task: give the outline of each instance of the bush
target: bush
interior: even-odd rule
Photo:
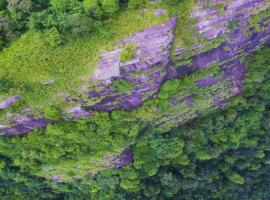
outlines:
[[[105,13],[109,15],[110,15],[118,11],[119,9],[119,5],[117,0],[102,0],[102,8]]]
[[[84,0],[83,5],[84,8],[86,12],[90,14],[92,16],[97,17],[101,17],[102,13],[102,11],[98,3],[98,0]]]
[[[63,32],[69,32],[74,35],[77,36],[83,36],[91,32],[95,31],[98,27],[99,23],[84,15],[79,13],[75,13],[77,14],[70,15],[63,23],[64,23],[63,28],[64,29]]]
[[[49,119],[54,120],[59,120],[61,117],[61,113],[59,108],[51,106],[47,106],[46,108],[45,106],[43,113],[44,111],[44,116]]]
[[[12,86],[12,85],[11,81],[3,77],[0,77],[0,94],[3,93],[5,93],[9,91],[9,90]]]
[[[116,80],[114,81],[113,81],[110,87],[113,90],[115,90],[119,92],[130,92],[128,91],[132,90],[133,86],[132,85],[129,81],[125,80]]]
[[[129,0],[128,3],[128,8],[132,9],[136,9],[147,3],[147,1],[145,0]]]
[[[53,29],[48,30],[46,35],[47,37],[45,39],[48,44],[53,47],[57,46],[61,44],[63,42],[62,37],[56,28],[51,28]]]
[[[230,21],[229,20],[228,27],[230,30],[235,30],[233,29],[237,28],[238,22],[234,20]]]
[[[0,0],[0,10],[1,10],[5,9],[7,5],[7,1],[5,0]]]
[[[123,63],[128,61],[134,58],[136,54],[137,46],[134,44],[128,44],[124,46],[124,50],[122,52],[120,56],[120,61],[123,62]]]
[[[70,5],[71,1],[72,0],[50,0],[50,2],[54,10],[59,11],[63,11],[68,9]]]

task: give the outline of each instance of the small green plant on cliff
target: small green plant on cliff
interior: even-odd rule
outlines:
[[[11,81],[3,77],[0,77],[0,94],[8,92],[12,85]]]
[[[138,47],[134,44],[128,44],[124,46],[124,49],[121,54],[120,57],[121,62],[123,62],[123,63],[128,61],[134,58],[136,54],[137,48]]]
[[[220,14],[224,14],[225,13],[224,4],[223,3],[219,3],[214,6],[218,13]]]
[[[110,87],[110,89],[115,90],[119,92],[126,92],[124,93],[131,91],[133,87],[131,83],[129,81],[125,80],[116,80],[114,81],[113,81]]]
[[[228,29],[232,30],[236,29],[236,28],[238,24],[239,23],[235,20],[231,20],[233,21],[229,21],[228,25]]]
[[[254,31],[257,32],[263,31],[263,27],[260,27],[260,21],[264,19],[265,18],[269,17],[270,13],[270,9],[268,9],[264,11],[259,13],[259,14],[252,16],[249,20],[250,27],[254,28]]]
[[[146,4],[148,2],[145,0],[128,0],[128,8],[133,9],[137,9]]]
[[[44,108],[43,113],[44,111],[44,116],[49,119],[54,120],[59,120],[61,117],[61,113],[60,109],[55,106],[48,106]]]

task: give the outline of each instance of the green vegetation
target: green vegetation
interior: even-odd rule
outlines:
[[[225,5],[223,3],[219,3],[215,5],[214,6],[216,10],[217,10],[219,14],[224,14],[225,12],[225,8],[224,10]]]
[[[83,37],[71,37],[64,44],[65,37],[61,34],[57,34],[57,28],[35,32],[31,31],[26,33],[13,42],[11,46],[0,53],[0,77],[4,77],[14,84],[9,90],[1,91],[2,98],[19,94],[24,98],[24,107],[29,106],[39,113],[48,104],[48,100],[61,93],[66,93],[72,96],[76,96],[76,92],[80,86],[84,84],[84,80],[90,77],[94,68],[95,68],[101,51],[107,50],[111,50],[118,41],[130,35],[147,27],[159,24],[168,20],[168,14],[158,17],[154,15],[155,6],[148,6],[146,10],[123,10],[122,12],[103,21],[103,26],[96,31]],[[50,80],[55,80],[53,84],[42,84]]]
[[[229,21],[228,26],[229,29],[232,30],[236,29],[238,24],[239,23],[235,20],[231,20],[233,21]]]
[[[132,59],[136,56],[137,50],[137,46],[134,44],[128,44],[124,46],[124,50],[122,52],[120,56],[120,61],[123,62],[123,63],[128,61]]]
[[[110,84],[111,89],[116,91],[119,92],[124,92],[126,93],[132,90],[133,88],[132,84],[129,81],[125,80],[117,80],[113,81],[111,85]]]
[[[61,121],[49,126],[45,131],[37,131],[23,138],[2,138],[0,145],[1,163],[0,171],[1,183],[0,194],[7,199],[33,199],[37,198],[52,199],[64,199],[68,198],[79,199],[89,198],[94,199],[168,199],[180,197],[186,199],[266,199],[270,198],[269,189],[269,145],[270,138],[269,134],[270,107],[269,103],[270,73],[270,46],[257,52],[249,61],[249,69],[246,75],[246,87],[241,96],[234,97],[229,105],[222,110],[209,113],[185,125],[157,134],[155,127],[149,127],[139,134],[141,124],[140,120],[134,118],[134,112],[114,111],[110,114],[106,113],[96,113],[95,118],[70,122]],[[115,170],[102,170],[110,165],[102,159],[103,155],[114,155],[120,152],[127,144],[132,144],[134,155],[133,163],[121,169]],[[165,84],[162,90],[170,95],[177,87],[184,87],[175,79]],[[64,182],[55,183],[50,180],[51,175],[60,175]],[[90,171],[97,175],[90,177],[84,175]],[[69,181],[71,176],[81,179]],[[48,178],[47,179],[37,178],[35,175]],[[157,101],[152,101],[148,108]]]
[[[190,19],[193,4],[195,3],[195,0],[191,0],[173,1],[165,0],[165,5],[169,12],[172,16],[178,16],[178,20],[177,25],[175,29],[175,36],[174,49],[181,48],[188,48],[193,45],[191,44],[195,44],[198,42],[199,38],[196,34],[196,30],[191,26],[195,23],[194,19]]]
[[[269,146],[268,121],[270,116],[269,111],[269,99],[268,90],[270,86],[270,72],[269,47],[255,53],[249,63],[249,70],[246,76],[246,86],[243,94],[232,99],[231,104],[221,111],[211,112],[189,124],[176,128],[177,125],[164,127],[145,126],[145,120],[155,119],[160,115],[171,112],[167,101],[177,93],[190,92],[190,87],[196,92],[192,95],[207,95],[206,90],[197,90],[194,80],[217,70],[216,66],[211,70],[201,72],[190,79],[186,78],[182,80],[174,79],[165,83],[160,92],[158,98],[145,103],[140,109],[130,112],[114,111],[110,114],[104,112],[96,113],[94,118],[70,122],[59,121],[43,130],[39,130],[22,138],[2,138],[0,148],[3,165],[0,175],[5,180],[5,185],[1,189],[3,196],[11,195],[16,198],[16,193],[27,198],[33,198],[37,195],[41,195],[47,198],[83,198],[87,195],[95,199],[103,199],[105,194],[107,199],[117,199],[122,196],[126,199],[132,199],[136,197],[140,199],[161,197],[165,199],[176,197],[181,193],[184,199],[204,198],[213,199],[245,199],[246,192],[234,192],[239,187],[248,188],[253,197],[261,197],[261,193],[257,193],[258,189],[268,197],[268,186],[260,187],[266,183],[270,169],[268,162]],[[134,152],[134,159],[133,163],[121,169],[112,171],[101,171],[111,165],[103,159],[104,155],[117,155],[130,143]],[[54,183],[50,180],[53,175],[60,175],[63,183]],[[96,175],[92,177],[84,176],[89,171]],[[36,178],[32,176],[45,177],[46,181]],[[17,178],[12,178],[12,182],[9,183],[7,178],[15,177],[15,173]],[[30,189],[34,192],[30,194],[23,192]],[[198,98],[198,103],[207,100]],[[212,185],[221,185],[218,189]],[[205,189],[212,191],[205,194]],[[13,170],[12,165],[17,167]],[[46,187],[47,193],[43,192]],[[249,179],[251,175],[253,179]]]
[[[268,9],[264,11],[259,13],[260,14],[255,15],[250,18],[249,23],[251,28],[254,28],[254,31],[257,32],[263,31],[264,28],[260,26],[261,19],[262,20],[268,17],[269,17],[270,13],[270,9]]]
[[[191,27],[194,21],[189,18],[194,1],[187,0],[152,2],[141,0],[118,1],[114,0],[0,0],[0,89],[0,100],[13,95],[22,95],[22,100],[4,111],[0,111],[1,119],[9,113],[18,113],[23,108],[31,107],[37,117],[45,116],[54,122],[23,137],[0,137],[0,195],[2,200],[63,199],[118,200],[162,199],[265,200],[270,199],[269,187],[270,171],[270,49],[269,45],[255,52],[245,61],[248,67],[245,77],[245,87],[240,96],[233,97],[231,85],[224,81],[201,88],[197,85],[197,81],[209,76],[216,77],[222,76],[221,63],[213,63],[207,67],[183,78],[168,80],[163,84],[155,98],[147,101],[140,108],[130,111],[117,110],[110,112],[92,112],[93,117],[77,120],[65,120],[62,115],[66,107],[75,106],[64,98],[66,94],[77,98],[80,89],[89,79],[102,51],[112,50],[119,41],[137,31],[167,21],[171,15],[179,18],[175,33],[175,48],[183,47],[187,48],[202,40]],[[127,147],[131,147],[133,154],[133,162],[122,168],[112,170],[113,166],[106,158],[119,155]],[[111,85],[111,90],[128,94],[134,87],[129,81],[115,79]],[[124,47],[121,57],[122,63],[131,60],[136,54],[137,49],[135,45],[129,44]],[[213,97],[223,99],[230,99],[230,103],[223,109],[216,110]],[[205,51],[218,46],[227,38],[221,36],[200,50]],[[266,11],[251,19],[250,23],[255,24],[270,13]],[[191,63],[187,58],[198,52],[187,51],[178,62]],[[168,9],[168,13],[157,17],[154,12],[158,8]],[[220,12],[224,12],[224,5],[216,4],[215,8]],[[237,22],[233,21],[228,24],[230,29],[236,28]],[[224,50],[230,51],[225,45]]]

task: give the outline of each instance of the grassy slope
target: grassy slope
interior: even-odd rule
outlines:
[[[123,11],[116,16],[106,21],[101,33],[95,33],[83,38],[75,39],[63,45],[56,47],[51,47],[46,43],[47,33],[27,33],[12,44],[12,46],[0,54],[0,77],[5,77],[15,83],[13,88],[6,94],[0,94],[0,101],[5,97],[17,94],[22,95],[27,105],[37,110],[41,110],[48,102],[48,99],[60,92],[67,92],[71,94],[79,88],[85,78],[89,78],[94,68],[96,67],[100,52],[106,50],[111,49],[116,42],[130,35],[147,27],[162,23],[168,19],[167,15],[158,17],[154,15],[154,4],[144,9],[129,11]],[[51,85],[47,85],[41,84],[47,81],[54,79],[55,83]]]

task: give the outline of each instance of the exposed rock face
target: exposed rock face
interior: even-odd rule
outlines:
[[[88,103],[84,106],[87,110],[106,111],[111,111],[117,109],[131,110],[140,106],[144,101],[154,97],[161,85],[165,79],[167,65],[169,64],[170,49],[173,39],[173,33],[176,22],[176,18],[171,18],[167,23],[147,29],[141,32],[137,33],[121,42],[120,48],[110,52],[104,53],[101,57],[99,66],[94,73],[93,78],[95,80],[99,80],[103,81],[99,83],[87,94],[93,103],[94,104]],[[135,44],[138,48],[137,53],[133,59],[122,64],[120,60],[120,55],[123,50],[123,47],[127,44]],[[127,81],[132,85],[132,89],[127,92],[120,92],[110,87],[112,82],[119,79],[123,79]]]
[[[179,92],[171,96],[169,100],[170,109],[158,113],[146,123],[170,127],[179,125],[199,115],[203,112],[216,109],[225,105],[231,97],[240,94],[243,86],[246,66],[240,61],[255,49],[270,43],[270,21],[269,10],[270,4],[269,0],[210,0],[211,8],[205,8],[205,1],[199,0],[191,15],[197,22],[194,26],[202,42],[195,45],[188,49],[177,47],[173,53],[171,48],[174,37],[174,30],[177,18],[171,18],[167,23],[146,29],[129,37],[121,42],[116,49],[101,55],[100,62],[92,78],[95,83],[91,88],[84,88],[83,92],[88,96],[80,102],[80,107],[72,109],[67,112],[72,115],[72,119],[92,116],[91,111],[109,111],[120,109],[129,111],[139,107],[146,101],[155,97],[163,83],[169,79],[180,78],[202,71],[209,70],[208,74],[203,75],[196,79],[190,78],[195,86],[199,88],[199,92]],[[34,119],[27,117],[28,119],[12,123],[11,127],[0,126],[0,132],[4,135],[23,135],[36,128],[45,127],[50,121],[44,118]],[[122,63],[120,58],[126,44],[135,44],[137,48],[137,54],[129,61]],[[127,91],[120,91],[112,87],[115,81],[124,80],[132,87]],[[224,4],[224,9],[215,9],[218,2]],[[160,14],[161,10],[158,10],[156,14]],[[217,66],[215,70],[211,69]]]
[[[214,5],[218,3],[224,3],[224,10],[220,11],[216,9],[212,6],[213,8],[205,9],[198,9],[193,12],[192,17],[193,17],[199,20],[196,26],[197,30],[207,38],[211,40],[225,33],[229,32],[228,27],[231,23],[236,23],[238,28],[249,27],[248,21],[249,17],[263,10],[268,6],[265,0],[236,0],[232,1],[222,0],[213,0],[210,2]],[[205,5],[205,1],[199,1],[198,5],[203,6],[204,3]]]
[[[0,102],[0,110],[3,109],[4,109],[12,105],[17,101],[22,98],[20,97],[22,96],[17,95],[15,96],[13,96],[6,99]]]
[[[198,3],[198,9],[193,11],[193,17],[199,21],[195,27],[204,37],[211,40],[193,47],[187,51],[178,48],[174,54],[173,63],[174,67],[169,69],[169,78],[178,78],[202,70],[210,68],[217,65],[222,73],[220,76],[214,76],[214,71],[198,80],[194,80],[201,91],[199,99],[194,100],[191,96],[184,96],[180,94],[176,95],[171,98],[171,105],[169,110],[161,116],[159,116],[152,121],[157,125],[175,126],[175,124],[181,124],[195,117],[199,116],[202,112],[211,110],[225,105],[231,97],[240,94],[244,83],[244,75],[246,68],[240,60],[250,54],[253,50],[262,46],[270,41],[270,26],[269,22],[270,16],[270,11],[266,18],[261,18],[253,24],[251,16],[270,8],[270,2],[259,0],[238,0],[234,1],[224,1],[224,12],[222,15],[213,9],[203,9],[202,5],[202,1]],[[237,26],[233,27],[228,26],[233,20]],[[222,41],[217,45],[212,42],[220,39]],[[212,1],[214,4],[221,1]]]
[[[132,162],[133,158],[133,153],[131,148],[129,147],[125,149],[120,155],[115,157],[111,156],[105,156],[104,159],[110,162],[112,166],[112,168],[121,168]]]
[[[1,129],[0,130],[0,135],[5,134],[3,135],[9,136],[13,136],[24,135],[34,130],[34,129],[41,128],[45,127],[52,122],[52,121],[45,118],[33,119],[35,118],[23,116],[17,115],[13,115],[9,117],[11,118],[9,121],[10,124],[16,124],[12,126],[5,126]]]

